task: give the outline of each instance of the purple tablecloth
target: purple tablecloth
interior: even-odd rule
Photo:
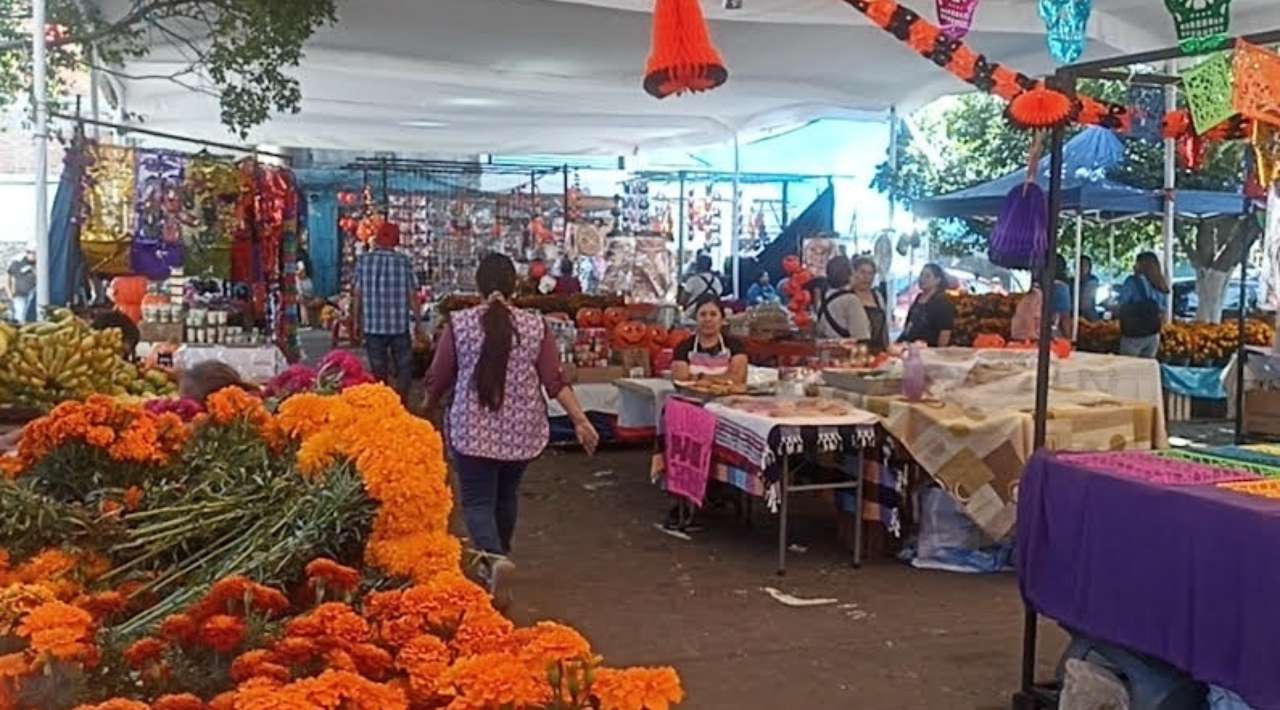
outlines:
[[[1260,710],[1280,708],[1280,501],[1252,497],[1208,486],[1163,486],[1082,468],[1042,453],[1030,461],[1018,491],[1018,574],[1023,596],[1038,612],[1084,634],[1163,659],[1202,681],[1232,689]]]

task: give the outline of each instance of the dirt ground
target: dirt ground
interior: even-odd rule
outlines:
[[[742,708],[1006,709],[1019,678],[1022,612],[1014,575],[978,576],[918,571],[895,561],[875,558],[856,571],[837,542],[830,507],[817,500],[796,510],[793,541],[808,547],[806,553],[790,555],[788,576],[775,575],[776,531],[772,517],[757,507],[755,527],[747,529],[729,511],[709,517],[706,531],[685,542],[653,529],[667,508],[666,496],[648,482],[646,449],[605,450],[592,459],[578,452],[550,451],[531,467],[524,484],[514,557],[519,565],[512,614],[521,624],[547,618],[569,622],[584,632],[609,664],[622,665],[673,665],[680,671],[688,696],[683,708],[698,710]],[[1041,673],[1049,674],[1065,641],[1056,627],[1042,622]],[[761,590],[768,585],[799,597],[836,597],[838,604],[805,608],[785,607]]]

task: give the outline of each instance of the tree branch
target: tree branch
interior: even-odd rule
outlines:
[[[56,40],[47,42],[46,46],[51,49],[72,45],[80,45],[91,44],[99,40],[121,32],[145,19],[147,15],[153,12],[170,10],[187,5],[200,5],[207,0],[155,0],[139,6],[118,20],[94,32],[84,35],[69,35]],[[31,48],[31,40],[15,40],[0,43],[0,53],[4,53]]]

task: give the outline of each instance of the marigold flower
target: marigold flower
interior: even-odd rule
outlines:
[[[126,601],[123,595],[116,591],[105,591],[85,597],[78,605],[98,619],[106,618],[122,612],[126,607]]]
[[[195,638],[198,628],[197,623],[188,614],[180,613],[165,618],[160,625],[159,631],[162,637],[171,642],[184,645],[190,644]]]
[[[0,681],[10,678],[16,678],[27,674],[31,670],[31,666],[24,653],[12,653],[0,656]]]
[[[407,675],[412,698],[416,701],[425,704],[437,693],[439,682],[450,665],[452,654],[443,641],[431,635],[419,635],[404,645],[396,656],[395,664],[396,668]]]
[[[278,662],[287,666],[294,666],[308,663],[316,656],[319,651],[318,647],[312,639],[304,637],[289,636],[276,643],[273,647],[273,658]]]
[[[350,643],[361,643],[370,640],[370,628],[367,621],[361,617],[348,605],[339,603],[325,603],[309,613],[291,620],[286,626],[286,631],[290,636],[311,637],[330,637]]]
[[[144,497],[144,493],[142,489],[136,486],[131,486],[125,491],[123,499],[126,509],[131,512],[139,510],[141,506]]]
[[[588,659],[593,655],[589,642],[577,631],[564,625],[552,622],[540,622],[534,627],[516,630],[512,635],[512,643],[518,650],[516,654],[533,672],[546,672],[548,668],[561,662]]]
[[[62,660],[74,660],[82,658],[88,653],[93,635],[93,618],[88,612],[61,602],[48,602],[33,609],[22,621],[17,630],[19,635],[28,639],[30,648],[38,655],[49,655]]]
[[[275,662],[273,654],[265,650],[257,649],[243,654],[235,659],[230,667],[229,674],[233,681],[240,683],[256,678],[267,678],[281,683],[288,682],[291,678],[291,674],[288,668]]]
[[[530,710],[543,707],[552,699],[551,688],[541,676],[532,672],[514,656],[496,653],[462,658],[446,671],[440,687],[440,693],[451,699],[448,710],[487,710],[491,708],[511,708],[515,710]]]
[[[323,584],[326,591],[344,593],[353,591],[359,586],[361,577],[358,570],[340,564],[333,560],[326,558],[318,558],[307,565],[305,569],[306,574],[313,584]]]
[[[237,617],[222,614],[209,617],[202,625],[197,636],[199,643],[221,653],[228,653],[235,649],[243,641],[246,629],[244,622]]]
[[[151,704],[151,710],[205,710],[206,706],[204,702],[198,697],[189,693],[175,694],[165,695],[158,698]]]
[[[132,643],[123,653],[124,659],[133,669],[141,669],[147,665],[160,659],[163,654],[168,650],[168,643],[153,637],[146,637]]]
[[[110,499],[104,499],[101,503],[100,510],[103,517],[111,517],[116,516],[124,509],[124,505],[117,501]]]
[[[684,693],[678,676],[672,668],[634,668],[625,670],[601,669],[596,671],[591,693],[599,702],[600,710],[668,710],[671,705],[683,701]]]
[[[351,646],[348,651],[360,674],[374,680],[383,680],[394,664],[391,654],[378,646],[368,643],[359,643]]]
[[[270,416],[261,400],[238,387],[227,387],[206,398],[205,406],[212,420],[217,424],[226,425],[241,418],[259,426],[268,421]]]
[[[515,627],[509,620],[491,609],[487,611],[473,611],[465,617],[450,642],[451,648],[460,656],[466,656],[506,652],[513,647],[512,633]]]
[[[290,607],[289,599],[284,593],[276,589],[255,583],[249,589],[250,602],[255,611],[271,616],[278,616],[284,614]]]

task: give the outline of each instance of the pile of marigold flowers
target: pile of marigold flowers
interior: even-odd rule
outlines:
[[[180,417],[131,408],[119,413],[100,400],[67,407],[39,426],[40,435],[5,466],[12,479],[0,491],[0,517],[16,517],[62,483],[48,463],[68,446],[94,448],[97,461],[116,461],[109,447],[141,419],[157,424],[152,454],[118,462],[149,471],[151,478],[124,488],[111,471],[84,475],[103,486],[87,494],[78,486],[73,508],[112,544],[96,546],[81,538],[16,561],[0,553],[0,635],[14,651],[0,657],[0,710],[378,710],[442,708],[452,710],[665,710],[684,698],[674,669],[607,669],[584,637],[572,628],[551,621],[520,629],[494,609],[486,592],[460,574],[461,543],[447,531],[452,502],[439,434],[427,423],[408,414],[390,389],[364,384],[329,397],[307,392],[287,398],[274,413],[236,389],[214,395],[204,414],[179,427]],[[274,515],[243,515],[241,499],[225,490],[249,485],[225,458],[240,455],[292,495],[297,508],[347,510],[353,490],[372,513],[353,556],[346,538],[319,545],[332,522],[296,533],[274,521],[292,514],[256,489],[247,499],[271,506]],[[240,534],[241,554],[228,556],[200,540],[201,529],[191,518],[224,524],[219,534]],[[175,504],[174,489],[186,496],[203,485],[222,496]],[[142,552],[128,546],[135,540],[149,541],[165,554]],[[112,428],[111,443],[104,434],[85,436],[88,425]],[[201,573],[211,565],[223,576],[201,584]],[[174,530],[188,530],[181,544],[165,547]],[[179,466],[209,467],[197,476],[174,470]]]

